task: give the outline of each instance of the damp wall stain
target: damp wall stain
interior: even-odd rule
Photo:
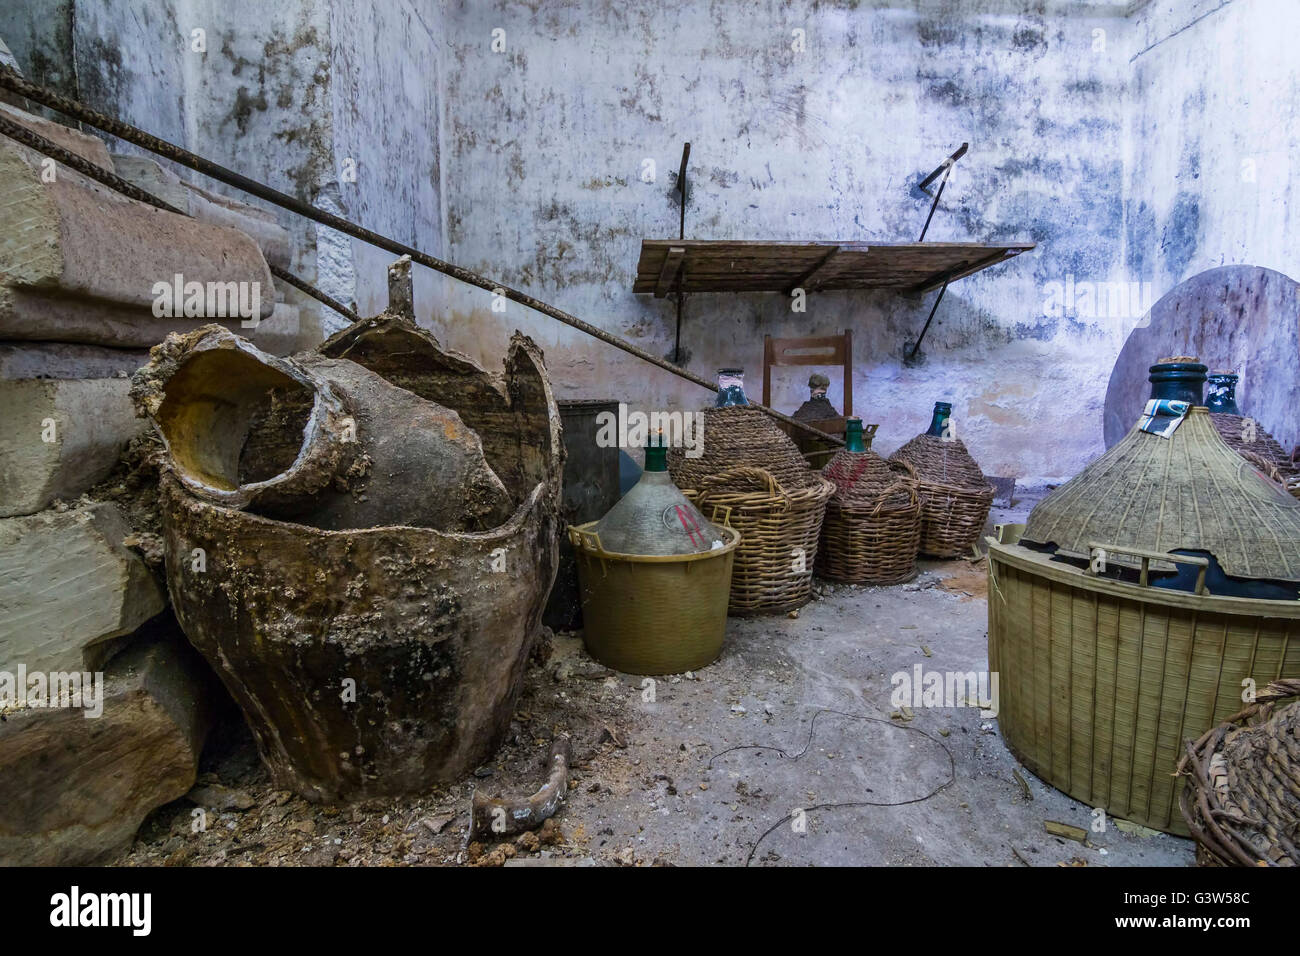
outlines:
[[[442,113],[442,57],[446,39],[441,3],[409,0],[387,3],[231,0],[123,0],[109,4],[84,0],[27,0],[0,6],[0,31],[29,74],[28,62],[42,64],[41,75],[60,80],[59,88],[102,110],[269,185],[440,255],[444,251],[440,125]],[[385,268],[391,255],[335,235],[323,235],[314,223],[269,207],[291,233],[294,271],[365,312],[379,311],[386,297]],[[306,324],[328,330],[338,317],[291,289],[285,296],[301,306]],[[221,184],[195,176],[201,186],[255,205],[264,204]],[[431,302],[436,284],[428,274],[417,276],[417,296]],[[194,30],[203,30],[203,52],[194,50]],[[113,150],[132,152],[133,148],[113,141]]]
[[[814,294],[800,313],[781,295],[698,295],[687,298],[681,330],[692,370],[708,376],[721,364],[744,364],[758,382],[763,336],[855,330],[857,409],[882,422],[877,445],[887,451],[926,424],[933,400],[952,399],[975,454],[1018,476],[1069,476],[1101,449],[1100,427],[1071,425],[1100,406],[1112,362],[1137,318],[1052,310],[1052,288],[1069,283],[1148,283],[1156,298],[1184,279],[1221,263],[1242,262],[1293,272],[1300,227],[1290,195],[1292,157],[1300,150],[1300,66],[1286,39],[1300,31],[1300,7],[1288,0],[1147,4],[1130,16],[1124,3],[891,0],[656,4],[403,0],[389,4],[193,0],[189,2],[33,0],[0,8],[0,33],[30,74],[217,161],[546,300],[660,355],[673,347],[675,303],[630,293],[641,238],[678,235],[674,181],[683,141],[693,143],[685,233],[695,238],[915,241],[929,207],[913,185],[964,140],[972,145],[948,182],[927,239],[959,241],[1038,241],[1037,250],[949,288],[914,368],[899,359],[926,319],[935,295]],[[491,294],[417,269],[417,308],[449,346],[490,358],[517,327],[544,346],[560,396],[615,398],[654,408],[697,407],[708,393],[518,306],[494,312]],[[369,313],[383,305],[385,253],[281,214],[294,239],[295,270]],[[1062,384],[1052,395],[1034,386],[989,416],[972,399],[991,387],[1033,386],[1049,377]],[[804,369],[776,373],[775,403],[788,411],[804,399]],[[207,27],[208,53],[198,59],[186,48],[190,29]],[[1045,427],[1062,436],[1049,452],[1037,437]]]
[[[926,3],[771,3],[748,4],[743,16],[726,4],[660,4],[648,21],[611,2],[533,12],[518,3],[459,4],[449,14],[457,70],[447,79],[448,213],[451,253],[661,355],[671,349],[676,326],[675,301],[630,294],[641,239],[676,237],[679,211],[672,189],[683,140],[692,142],[686,236],[719,239],[846,239],[886,242],[915,241],[929,207],[910,187],[963,140],[972,145],[948,184],[927,238],[957,241],[1037,241],[1036,251],[950,287],[923,345],[924,364],[904,368],[899,359],[928,316],[935,295],[813,294],[801,314],[779,295],[723,294],[688,296],[681,328],[693,370],[708,377],[718,365],[746,365],[753,392],[760,388],[762,337],[855,331],[855,397],[881,427],[877,444],[886,451],[926,425],[931,402],[950,398],[968,419],[963,437],[1010,475],[1071,475],[1102,449],[1100,411],[1111,364],[1140,316],[1051,308],[1052,287],[1146,288],[1152,298],[1224,253],[1207,247],[1207,222],[1227,219],[1232,201],[1205,181],[1237,148],[1213,128],[1236,105],[1217,97],[1220,19],[1186,28],[1203,10],[1148,9],[1126,17],[1123,4],[970,2],[960,8]],[[514,309],[494,315],[483,293],[452,289],[444,334],[469,349],[524,322],[545,344],[564,397],[613,398],[651,407],[697,407],[708,394],[561,326]],[[775,372],[775,403],[788,411],[803,401],[807,369]],[[993,381],[1028,389],[990,416],[972,401]],[[486,39],[497,24],[528,54],[526,70],[489,51]],[[1280,249],[1260,228],[1235,254],[1277,255]],[[1151,88],[1185,91],[1155,115],[1140,107]],[[1234,12],[1228,25],[1247,46],[1263,30]],[[531,104],[523,120],[485,95],[499,88],[503,102]],[[523,176],[509,170],[506,145],[525,163]],[[1226,84],[1242,92],[1252,75],[1248,68]],[[1045,427],[1060,437],[1048,451],[1037,437]],[[1037,386],[1048,375],[1062,384],[1050,395]]]

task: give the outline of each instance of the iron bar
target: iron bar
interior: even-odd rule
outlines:
[[[927,188],[941,173],[943,177],[932,203],[918,242],[923,242],[955,162],[965,155],[968,149],[968,143],[963,143],[951,156],[946,159],[919,184],[918,188],[923,192],[927,191]]]
[[[932,306],[930,313],[916,342],[913,346],[906,360],[907,363],[911,363],[920,347],[921,343],[925,336],[948,286],[948,282],[945,281],[939,292]]]
[[[484,289],[549,317],[710,391],[717,392],[716,385],[703,377],[666,361],[615,335],[531,296],[472,271],[427,254],[414,247],[382,235],[245,176],[121,121],[98,112],[68,97],[28,81],[10,67],[0,64],[0,87],[183,166],[280,207],[399,256],[407,255],[415,262],[471,285]],[[830,435],[764,405],[750,403],[773,418],[837,445],[845,444],[843,439]]]
[[[190,214],[153,195],[135,184],[58,145],[26,127],[0,115],[0,134],[45,155],[63,165],[127,197],[147,204],[166,212],[193,218]],[[268,262],[268,269],[273,275],[341,314],[354,323],[359,317],[355,312],[297,275]]]

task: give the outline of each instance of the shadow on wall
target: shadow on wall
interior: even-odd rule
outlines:
[[[1104,411],[1104,435],[1107,448],[1119,441],[1134,424],[1149,393],[1148,368],[1163,356],[1195,355],[1213,371],[1229,368],[1241,376],[1236,398],[1243,414],[1255,419],[1288,449],[1300,439],[1300,379],[1295,372],[1300,351],[1300,283],[1280,272],[1256,266],[1234,265],[1207,270],[1184,281],[1161,298],[1128,337],[1110,376]]]

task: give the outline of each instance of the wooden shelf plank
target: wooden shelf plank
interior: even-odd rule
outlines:
[[[1036,247],[1033,243],[992,244],[935,242],[898,244],[821,241],[663,240],[643,239],[633,291],[661,296],[680,286],[684,292],[734,292],[757,291],[788,293],[795,287],[823,291],[846,289],[889,289],[905,292],[923,292],[987,268]]]
[[[814,283],[827,274],[833,261],[841,251],[841,247],[835,245],[816,265],[798,278],[785,291],[787,295],[792,294],[796,288],[802,288],[806,291],[811,291],[815,288]]]

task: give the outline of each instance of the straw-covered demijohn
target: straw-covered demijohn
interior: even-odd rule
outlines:
[[[962,441],[956,436],[951,419],[951,403],[936,401],[930,427],[894,452],[890,459],[905,461],[915,469],[918,477],[922,511],[921,552],[936,557],[954,557],[968,554],[984,528],[993,497],[994,490]]]
[[[847,421],[846,444],[821,472],[837,488],[828,504],[818,556],[818,575],[833,580],[862,584],[896,584],[916,576],[915,561],[921,533],[921,513],[916,472],[906,461],[887,461],[869,448],[869,438],[865,440],[862,420],[852,416]]]
[[[1053,548],[1058,556],[1088,561],[1098,548],[1107,552],[1106,561],[1123,566],[1137,564],[1121,549],[1130,547],[1149,552],[1209,556],[1207,584],[1211,593],[1256,597],[1294,597],[1300,580],[1300,503],[1224,443],[1201,399],[1207,366],[1183,356],[1163,360],[1150,368],[1151,397],[1144,415],[1127,436],[1041,502],[1030,515],[1020,542]],[[1191,590],[1193,575],[1186,564],[1176,579],[1156,579],[1152,584]]]
[[[668,468],[675,483],[711,518],[715,508],[726,511],[741,538],[731,582],[730,613],[775,613],[797,608],[808,602],[825,504],[835,486],[809,467],[793,442],[767,415],[747,403],[740,369],[724,369],[719,372],[719,398],[728,404],[704,409],[703,448],[699,457],[690,457],[682,447],[668,450]]]

